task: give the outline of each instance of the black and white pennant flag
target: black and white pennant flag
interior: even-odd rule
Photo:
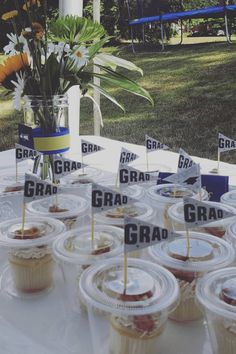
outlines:
[[[195,164],[190,167],[191,168],[180,170],[177,174],[173,174],[164,179],[163,181],[165,181],[176,184],[179,184],[183,186],[187,187],[195,192],[199,192],[201,188],[201,181],[200,168],[200,164]]]
[[[155,139],[147,135],[145,135],[145,144],[147,153],[158,150],[169,150],[170,148],[166,145]]]
[[[98,152],[104,150],[104,148],[96,144],[94,144],[83,139],[81,139],[81,152],[82,156],[86,156],[92,153]]]
[[[145,183],[149,183],[153,181],[157,182],[159,173],[159,171],[147,172],[143,172],[132,167],[127,165],[121,164],[119,167],[119,180],[120,186],[132,185],[137,184]]]
[[[37,199],[41,199],[52,196],[57,194],[58,190],[58,187],[38,178],[36,175],[27,173],[25,174],[24,195],[24,202],[30,202]]]
[[[220,153],[228,151],[235,150],[236,148],[236,141],[229,138],[220,133],[219,132],[218,143],[218,153]]]
[[[18,144],[15,144],[15,152],[16,162],[18,163],[25,160],[30,159],[34,159],[39,156],[41,156],[41,153],[33,149],[31,149],[22,145]]]
[[[54,176],[58,178],[60,178],[67,175],[72,173],[78,170],[87,166],[87,165],[77,161],[72,160],[58,156],[59,157],[55,157],[53,161],[53,168]]]
[[[133,198],[123,194],[111,189],[105,187],[98,184],[93,183],[92,186],[92,209],[93,213],[97,213],[105,211],[110,209],[128,205],[137,202],[137,200]]]
[[[119,164],[128,164],[133,161],[137,159],[138,158],[140,157],[136,154],[123,147],[122,147],[120,155],[120,159]]]
[[[187,169],[193,166],[195,163],[188,153],[187,153],[181,148],[180,147],[179,154],[178,167],[177,172],[178,172],[184,169]]]
[[[175,239],[173,238],[179,237],[179,234],[173,232],[166,229],[143,221],[137,218],[131,217],[126,215],[124,219],[124,232],[125,236],[124,245],[124,252],[125,254],[129,252],[135,251],[151,246],[163,241],[170,240]]]
[[[206,202],[202,202],[190,197],[185,197],[184,200],[184,215],[185,223],[187,228],[191,228],[195,226],[199,226],[207,224],[220,220],[231,217],[236,216],[236,211],[235,214],[227,211],[219,207],[211,206],[213,205]]]

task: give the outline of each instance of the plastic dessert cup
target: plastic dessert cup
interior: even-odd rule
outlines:
[[[235,208],[236,208],[236,190],[231,190],[233,191],[230,191],[226,193],[221,196],[221,202],[225,204],[229,205]]]
[[[18,296],[25,294],[31,294],[40,293],[52,287],[53,283],[53,260],[51,254],[51,245],[54,239],[66,230],[63,223],[56,219],[37,217],[28,217],[24,227],[24,232],[22,232],[22,218],[13,219],[0,223],[0,245],[8,249],[8,259],[12,278],[14,286],[17,292],[19,292]]]
[[[123,238],[124,240],[123,230],[112,226],[104,225],[95,225],[94,236],[94,240],[93,245],[91,239],[91,226],[68,231],[55,241],[53,245],[53,253],[55,258],[59,264],[63,273],[66,284],[66,293],[68,298],[69,310],[79,312],[81,303],[79,303],[78,286],[80,277],[83,271],[93,264],[122,255],[123,249]]]
[[[235,250],[236,248],[236,220],[235,220],[230,224],[229,224],[227,229],[225,238],[234,248]]]
[[[128,280],[126,290],[124,294],[124,276],[123,259],[112,259],[96,265],[89,268],[82,274],[79,286],[82,299],[87,305],[93,345],[94,354],[160,354],[158,346],[161,335],[165,329],[168,315],[175,307],[177,303],[179,295],[179,288],[176,280],[170,272],[163,268],[146,261],[130,259],[128,262]]]
[[[196,231],[210,234],[221,238],[225,236],[228,225],[232,223],[233,219],[234,220],[236,221],[236,214],[235,217],[229,218],[227,218],[213,222],[212,223],[197,227],[194,227],[192,230]],[[183,203],[181,202],[171,206],[168,210],[168,214],[170,221],[171,219],[172,229],[175,231],[184,231],[185,229],[184,216]],[[233,207],[217,202],[212,202],[208,201],[208,204],[212,205],[213,207],[217,207],[222,208],[222,209],[232,213],[236,213],[235,209]]]
[[[212,272],[203,277],[197,285],[196,292],[197,300],[204,312],[206,318],[213,351],[214,354],[235,354],[236,346],[236,268],[232,267]]]
[[[96,223],[101,224],[106,224],[116,226],[123,228],[124,226],[124,215],[127,215],[141,219],[144,221],[149,222],[154,222],[155,220],[156,213],[154,209],[146,203],[138,202],[131,205],[125,207],[121,207],[114,209],[103,211],[105,212],[98,213],[95,215]]]
[[[60,220],[65,224],[67,229],[73,228],[76,221],[77,221],[77,225],[82,226],[86,225],[90,218],[90,206],[89,202],[82,198],[78,196],[69,194],[60,194],[56,196],[43,199],[36,200],[31,202],[27,204],[27,210],[30,214],[35,215],[51,217]]]
[[[180,235],[180,237],[171,241],[165,241],[152,247],[148,251],[149,259],[165,267],[173,273],[177,279],[180,287],[181,298],[178,306],[175,311],[170,314],[170,318],[177,321],[190,321],[197,320],[202,318],[202,313],[195,303],[195,289],[197,282],[205,273],[232,265],[234,261],[235,255],[233,247],[225,241],[214,236],[202,233],[190,232],[190,258],[187,257],[187,242],[186,235]]]
[[[11,168],[10,170],[4,170],[4,172],[0,177],[0,192],[3,193],[7,193],[23,191],[24,190],[24,186],[25,174],[23,173],[18,173],[17,182],[16,179],[16,173],[13,172]]]
[[[181,202],[183,199],[183,197],[191,197],[199,199],[200,196],[189,189],[185,187],[179,185],[169,184],[163,184],[161,185],[156,185],[151,187],[147,190],[146,201],[147,203],[157,210],[157,219],[156,223],[161,226],[163,226],[170,230],[171,226],[171,222],[168,215],[168,210],[171,205]],[[206,190],[202,189],[202,200],[208,200],[208,194]]]

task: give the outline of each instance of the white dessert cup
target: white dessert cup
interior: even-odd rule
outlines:
[[[175,307],[177,303],[179,295],[179,289],[176,280],[171,273],[163,268],[146,261],[141,260],[129,259],[127,273],[127,286],[124,293],[124,272],[123,259],[112,259],[96,265],[89,268],[82,274],[79,286],[82,299],[87,305],[94,354],[160,354],[160,349],[158,347],[161,336],[165,329],[168,315]]]
[[[220,199],[222,203],[229,205],[235,208],[236,208],[236,190],[232,190],[228,192],[223,194]]]
[[[235,354],[236,342],[236,267],[230,267],[212,272],[204,276],[198,283],[196,289],[196,295],[197,301],[204,313],[206,319],[213,351],[214,354]]]
[[[213,207],[220,208],[228,212],[235,213],[235,216],[228,218],[223,219],[200,226],[196,226],[191,229],[194,231],[211,234],[212,235],[221,238],[225,236],[227,228],[232,222],[234,219],[236,222],[236,212],[234,208],[228,205],[221,203],[208,201],[207,203]],[[185,231],[184,212],[183,203],[181,202],[171,206],[168,210],[168,214],[170,221],[171,219],[172,230],[177,231]]]
[[[205,274],[211,271],[229,266],[233,264],[235,257],[235,252],[232,246],[224,240],[211,235],[194,232],[190,232],[190,241],[189,258],[188,255],[188,242],[186,237],[186,233],[181,232],[179,238],[169,241],[165,241],[149,248],[148,253],[149,260],[165,267],[175,275],[179,283],[181,296],[179,306],[170,314],[170,318],[180,322],[197,320],[203,318],[202,313],[195,303],[195,290],[198,280]]]
[[[12,280],[12,286],[14,289],[7,290],[8,292],[20,297],[42,293],[53,287],[53,259],[51,253],[51,247],[53,240],[65,231],[65,227],[63,223],[57,220],[51,218],[33,217],[27,217],[23,233],[22,232],[22,218],[13,219],[0,223],[0,245],[8,251],[8,257],[10,272]]]
[[[88,268],[89,266],[107,259],[121,256],[123,249],[123,238],[124,240],[123,230],[109,225],[95,225],[94,232],[94,243],[91,239],[91,226],[71,230],[65,233],[53,243],[53,254],[62,271],[64,278],[66,295],[67,299],[68,311],[80,312],[82,304],[79,299],[78,285],[80,277],[84,270]]]
[[[168,210],[171,205],[181,202],[185,196],[191,197],[199,199],[200,195],[195,193],[191,190],[189,188],[183,187],[179,185],[169,184],[163,184],[161,185],[157,185],[150,187],[147,191],[146,198],[146,202],[154,208],[156,209],[157,213],[157,217],[156,224],[157,224],[168,229],[172,228],[171,227],[171,222],[168,215]],[[202,200],[208,200],[208,194],[206,190],[202,188]]]

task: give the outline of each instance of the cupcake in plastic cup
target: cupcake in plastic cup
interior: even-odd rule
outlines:
[[[201,195],[194,193],[191,189],[179,185],[171,184],[164,184],[160,185],[156,185],[151,187],[147,190],[146,198],[146,202],[152,206],[157,210],[157,220],[156,222],[158,225],[166,227],[167,229],[171,229],[171,222],[168,215],[168,210],[170,206],[179,202],[183,201],[183,197],[191,197],[199,199]],[[202,189],[201,197],[203,201],[208,199],[208,192],[204,189]]]
[[[188,256],[186,235],[180,235],[177,239],[170,241],[164,241],[148,249],[148,255],[150,260],[163,266],[173,273],[179,282],[181,297],[180,302],[175,311],[170,314],[170,318],[177,321],[190,321],[197,320],[202,318],[202,313],[195,303],[195,290],[198,279],[202,277],[205,273],[232,265],[235,258],[235,253],[233,248],[230,244],[223,240],[214,236],[206,234],[194,232],[190,232],[190,256]]]
[[[176,306],[179,295],[179,288],[176,280],[171,273],[163,268],[149,262],[141,260],[129,259],[128,264],[126,291],[124,293],[124,272],[123,259],[112,259],[96,265],[89,268],[82,274],[79,285],[80,293],[83,300],[87,305],[92,338],[94,354],[159,354],[160,350],[158,348],[161,335],[165,329],[168,315]]]
[[[80,277],[83,271],[91,265],[104,260],[122,255],[124,235],[123,230],[109,225],[95,225],[94,234],[94,241],[92,244],[91,235],[91,226],[71,230],[62,235],[60,238],[56,239],[53,245],[53,253],[55,258],[60,266],[63,273],[66,284],[66,290],[69,306],[73,311],[78,312],[80,309],[78,290],[78,285]]]
[[[106,224],[115,226],[123,228],[124,226],[124,216],[127,215],[133,217],[137,217],[142,220],[148,222],[153,222],[155,219],[156,213],[154,209],[152,207],[145,203],[139,202],[132,204],[128,206],[124,206],[104,211],[95,215],[96,223],[101,224]]]
[[[232,223],[232,222],[236,217],[236,212],[234,208],[230,206],[217,202],[212,202],[208,201],[207,203],[213,207],[220,208],[228,212],[235,213],[235,217],[227,218],[215,221],[205,225],[201,226],[193,226],[192,230],[196,231],[210,234],[221,238],[225,236],[228,225]],[[183,203],[181,202],[171,206],[168,210],[168,216],[171,221],[172,229],[175,231],[185,231],[184,212]]]
[[[213,351],[214,354],[235,354],[236,350],[236,267],[228,268],[209,273],[202,278],[197,285],[196,292],[197,300],[204,312],[206,318]]]
[[[90,205],[88,201],[81,197],[75,195],[65,194],[58,194],[57,196],[41,199],[36,200],[31,202],[27,204],[27,210],[30,214],[35,215],[50,217],[60,220],[65,224],[67,229],[73,228],[76,221],[77,221],[77,226],[85,226],[90,219]]]
[[[236,208],[236,190],[231,190],[233,191],[230,191],[226,193],[221,196],[221,202],[225,204],[229,205],[235,208]]]
[[[40,293],[45,291],[51,288],[53,284],[53,259],[51,253],[51,245],[55,238],[65,231],[65,227],[63,223],[57,220],[51,218],[33,217],[27,217],[27,220],[24,226],[24,231],[22,231],[22,218],[13,219],[0,223],[0,244],[4,247],[8,249],[8,258],[12,280],[13,280],[13,286],[18,296]]]
[[[16,173],[12,171],[12,169],[8,170],[4,170],[4,172],[0,177],[0,192],[3,193],[7,193],[23,191],[24,189],[25,174],[23,173],[18,173],[16,181]]]

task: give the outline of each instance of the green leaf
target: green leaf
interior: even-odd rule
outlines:
[[[96,54],[104,45],[104,44],[108,42],[110,37],[104,37],[104,38],[97,42],[89,46],[91,47],[88,48],[89,52],[89,56],[91,60]]]
[[[60,70],[60,65],[56,58],[56,54],[52,53],[47,60],[45,64],[44,77],[44,89],[46,93],[46,95],[51,95],[56,94],[59,86]]]
[[[148,100],[154,107],[154,102],[152,98],[148,92],[138,84],[132,80],[131,80],[125,76],[110,69],[103,66],[97,65],[101,69],[107,73],[108,74],[103,74],[93,73],[93,76],[97,77],[111,84],[131,93],[142,97]]]
[[[116,99],[105,90],[101,87],[93,83],[90,83],[87,85],[95,89],[108,99],[113,103],[119,107],[124,113],[125,111],[125,110],[124,106],[119,103]]]
[[[103,66],[107,66],[111,68],[112,70],[116,70],[117,66],[124,68],[131,71],[136,71],[140,73],[143,77],[143,70],[131,62],[115,56],[103,53],[100,53],[95,56],[94,61],[95,63]]]

